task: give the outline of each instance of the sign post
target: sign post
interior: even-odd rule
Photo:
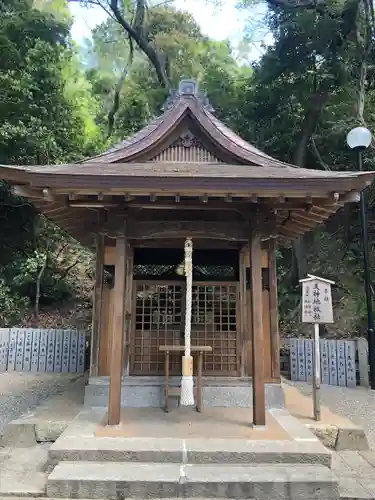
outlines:
[[[320,365],[319,332],[319,325],[325,323],[333,323],[333,314],[331,288],[334,282],[329,280],[311,275],[306,278],[299,281],[302,283],[302,322],[307,323],[314,324],[313,360],[313,399],[314,417],[318,422],[321,418],[320,409]]]

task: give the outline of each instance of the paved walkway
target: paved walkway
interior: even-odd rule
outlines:
[[[347,451],[333,453],[333,469],[339,480],[342,500],[367,499],[375,499],[375,426],[373,427],[375,412],[375,394],[363,388],[352,389],[329,386],[322,386],[322,403],[335,413],[352,420],[355,424],[364,427],[374,451],[357,452]],[[78,375],[38,374],[26,374],[13,373],[9,374],[0,374],[0,429],[7,422],[32,409],[33,416],[42,419],[47,417],[55,419],[71,420],[81,407],[84,387],[84,379],[73,384],[71,383]],[[45,444],[26,449],[18,448],[0,450],[0,500],[9,495],[18,496],[42,496],[47,475],[46,461],[49,445]],[[307,396],[311,395],[311,386],[303,383],[293,383],[285,382],[297,388]]]
[[[362,387],[352,388],[325,385],[321,385],[321,403],[330,409],[334,413],[352,421],[356,425],[364,429],[367,436],[370,448],[375,450],[375,391],[370,390]],[[302,382],[294,382],[286,381],[287,385],[292,385],[300,390],[305,396],[312,396],[312,385]]]
[[[340,488],[340,493],[342,498],[359,499],[371,499],[375,498],[375,452],[371,451],[361,452],[343,451],[341,452],[333,453],[332,469],[339,480]]]
[[[35,374],[29,373],[7,372],[0,374],[0,435],[5,425],[9,422],[28,412],[52,396],[61,393],[69,388],[72,381],[77,379],[80,375],[76,374],[67,374],[39,373]]]

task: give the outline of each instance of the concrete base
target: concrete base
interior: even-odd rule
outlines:
[[[203,406],[214,407],[238,407],[249,408],[253,407],[252,396],[252,378],[222,377],[204,377],[202,390],[203,400]],[[163,391],[164,377],[124,377],[122,381],[121,407],[163,407]],[[109,377],[90,377],[89,382],[85,390],[85,407],[103,407],[108,405],[109,389]],[[266,408],[281,408],[285,407],[284,395],[281,384],[266,384]],[[181,377],[171,377],[170,382],[171,387],[180,385]]]
[[[75,498],[125,498],[134,497],[147,499],[176,497],[185,498],[222,498],[262,500],[273,498],[280,500],[335,500],[339,498],[338,485],[329,469],[323,466],[295,465],[265,465],[261,466],[237,465],[192,465],[141,463],[128,463],[126,467],[116,462],[99,463],[89,462],[61,462],[48,478],[47,493],[48,497]]]
[[[272,415],[288,433],[289,440],[273,441],[234,439],[189,439],[165,437],[121,438],[96,437],[96,430],[106,414],[106,408],[83,409],[49,450],[50,465],[57,464],[47,480],[47,496],[63,498],[99,498],[103,499],[136,498],[141,499],[170,498],[222,498],[262,500],[273,498],[281,500],[335,500],[339,499],[338,482],[330,470],[332,455],[304,426],[282,409],[272,409]]]

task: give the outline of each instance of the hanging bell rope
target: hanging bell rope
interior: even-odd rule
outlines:
[[[193,247],[192,240],[188,238],[185,243],[185,261],[184,265],[186,280],[186,298],[185,321],[185,348],[184,355],[182,359],[182,370],[181,393],[180,402],[181,406],[194,406],[194,393],[193,370],[193,359],[191,355],[191,327],[192,305],[192,290],[193,272],[192,257]]]

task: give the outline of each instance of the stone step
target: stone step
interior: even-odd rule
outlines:
[[[47,496],[57,498],[113,499],[134,497],[141,499],[170,498],[222,498],[262,500],[276,499],[281,500],[339,500],[338,482],[328,468],[320,465],[254,465],[250,466],[238,465],[190,465],[143,463],[93,462],[60,462],[47,479]]]
[[[63,461],[80,461],[145,462],[205,464],[215,463],[232,464],[265,464],[269,463],[292,464],[318,464],[331,467],[332,454],[318,441],[265,441],[230,439],[189,439],[167,438],[132,438],[84,437],[62,436],[49,448],[49,460],[53,464]]]

